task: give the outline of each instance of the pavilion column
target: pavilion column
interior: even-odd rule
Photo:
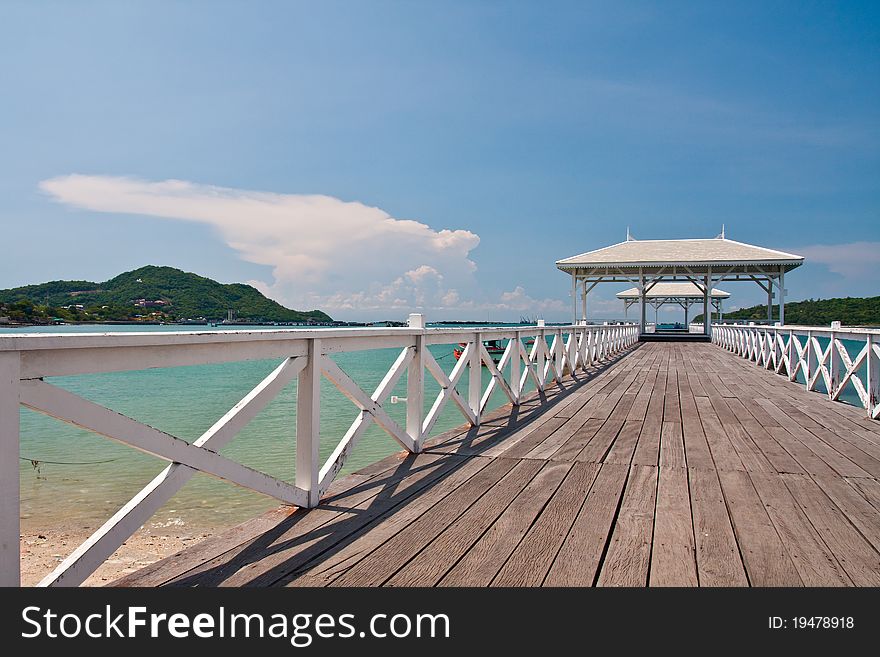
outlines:
[[[572,310],[573,314],[572,321],[572,325],[577,324],[577,279],[576,274],[572,273],[572,286],[571,290],[572,304]]]
[[[779,323],[784,326],[785,322],[785,294],[786,292],[784,284],[784,269],[780,269],[778,304],[779,302]]]
[[[646,304],[645,281],[644,274],[640,271],[639,283],[640,305],[640,333],[645,333],[646,329]]]
[[[711,318],[710,305],[711,285],[710,287],[711,279],[710,274],[707,274],[704,278],[703,316],[704,322],[704,335],[711,336]]]
[[[686,329],[688,326],[688,321],[689,309],[690,301],[686,298],[684,304],[684,325]]]
[[[772,323],[773,289],[773,280],[768,277],[768,284],[767,313],[767,317],[768,323]]]
[[[585,278],[582,285],[582,323],[585,324],[587,323],[587,296],[588,292],[587,287],[587,281]]]

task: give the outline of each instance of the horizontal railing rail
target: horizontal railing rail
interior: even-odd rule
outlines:
[[[873,419],[880,417],[880,329],[838,327],[741,325],[713,325],[712,339],[714,343],[763,367],[785,376],[794,383],[801,374],[806,390],[817,391],[821,382],[829,399],[839,402],[846,388],[850,385],[868,416]],[[846,346],[845,341],[853,342],[855,354]]]
[[[538,391],[632,346],[640,337],[636,324],[505,327],[425,328],[422,315],[411,315],[408,327],[392,328],[89,334],[30,334],[0,335],[0,585],[20,584],[19,515],[19,407],[26,407],[169,461],[169,465],[39,583],[43,586],[80,585],[197,472],[202,472],[299,507],[315,507],[369,427],[375,423],[405,449],[418,454],[450,400],[468,424],[477,426],[494,392],[499,389],[511,404],[518,405],[530,381]],[[192,444],[111,410],[44,380],[48,377],[209,364],[258,359],[280,359],[279,366]],[[296,385],[296,478],[292,484],[222,457],[219,451],[295,378]],[[325,377],[357,408],[357,416],[324,464],[319,460],[321,397],[321,382]],[[335,353],[391,348],[401,349],[397,358],[373,392],[364,391],[331,357]],[[384,409],[392,392],[406,378],[406,420],[402,427]],[[428,349],[429,345],[461,345],[457,363],[448,374]],[[426,413],[425,376],[435,378],[441,389]],[[497,363],[483,343],[496,340],[506,343]],[[457,389],[468,373],[466,396]],[[483,367],[491,375],[483,387]]]

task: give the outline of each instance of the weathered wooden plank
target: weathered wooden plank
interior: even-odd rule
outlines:
[[[732,409],[736,409],[743,429],[748,435],[751,443],[758,449],[774,471],[779,472],[803,473],[803,469],[798,463],[765,429],[752,412],[755,408],[764,410],[762,407],[752,403],[747,410],[740,400],[727,400]],[[766,424],[767,427],[779,428],[778,424]],[[754,467],[751,471],[760,471]],[[762,470],[765,463],[761,462]]]
[[[605,423],[604,420],[597,418],[591,418],[555,451],[549,458],[554,461],[570,462],[574,461],[584,448],[595,436]]]
[[[591,462],[601,462],[610,449],[618,434],[623,427],[624,421],[620,419],[609,418],[589,442],[575,458],[576,461]]]
[[[687,469],[660,467],[658,485],[654,526],[653,544],[651,552],[650,586],[697,586],[699,582],[696,567],[693,521],[690,500]]]
[[[860,426],[853,422],[848,421],[844,423],[835,424],[823,421],[823,425],[831,431],[833,435],[849,442],[876,459],[880,459],[880,435],[867,431]]]
[[[635,449],[639,439],[639,435],[642,427],[642,421],[638,420],[627,420],[618,434],[609,451],[603,460],[604,463],[613,463],[627,465],[631,463]]]
[[[344,574],[329,584],[332,586],[376,586],[382,584],[413,557],[423,547],[433,539],[491,488],[515,466],[517,461],[511,459],[495,458],[490,463],[436,504],[422,506],[422,512],[416,520],[373,549],[356,563],[351,563]],[[374,535],[367,533],[364,537],[364,543],[376,543]]]
[[[873,454],[880,454],[880,447],[861,440],[852,432],[840,432],[847,435],[840,435],[823,427],[811,429],[810,432],[831,449],[836,451],[874,478],[880,477],[880,461]]]
[[[663,411],[667,372],[660,369],[656,378],[649,403],[646,417],[632,461],[634,465],[658,465]]]
[[[602,561],[602,556],[612,529],[618,506],[626,481],[629,468],[626,465],[606,464],[602,465],[594,483],[568,534],[565,538],[557,556],[544,582],[544,586],[593,586]]]
[[[545,460],[550,458],[584,425],[585,421],[577,413],[574,417],[567,419],[564,424],[556,430],[547,438],[538,444],[523,456],[523,458]]]
[[[791,404],[803,412],[816,418],[817,422],[835,431],[855,432],[876,444],[880,444],[880,423],[866,418],[863,409],[838,402],[832,402],[821,396],[817,399],[814,393],[804,393],[790,398]]]
[[[549,462],[513,501],[499,518],[444,577],[439,583],[440,586],[488,586],[530,528],[571,468],[571,464]]]
[[[632,373],[625,378],[613,391],[609,391],[608,395],[596,408],[590,416],[594,417],[606,419],[611,417],[616,411],[618,416],[622,413],[616,410],[620,404],[622,398],[627,397],[624,402],[625,406],[624,416],[632,406],[641,383],[637,381],[637,373]],[[630,386],[636,388],[635,392],[631,393],[627,392]]]
[[[703,428],[693,394],[690,387],[689,380],[685,375],[679,375],[678,380],[682,419],[682,436],[684,445],[686,461],[689,467],[697,467],[705,469],[714,469],[715,466]]]
[[[855,585],[860,586],[880,586],[880,555],[855,528],[811,478],[802,475],[782,474],[781,477],[794,498]]]
[[[763,505],[755,490],[747,473],[728,471],[721,471],[719,476],[741,554],[750,582],[754,586],[801,586],[802,582]]]
[[[368,523],[355,527],[349,532],[347,527],[341,528],[339,542],[333,545],[331,549],[323,552],[312,550],[302,556],[294,555],[294,559],[288,563],[284,574],[277,580],[278,584],[297,587],[326,586],[348,570],[349,565],[357,562],[376,547],[395,535],[421,516],[425,509],[437,504],[491,463],[489,458],[467,458],[462,465],[446,475],[441,485],[434,485],[421,490],[413,503],[387,509],[378,504],[379,508],[375,511],[376,503],[355,509],[356,513],[368,515]]]
[[[836,472],[800,441],[791,434],[787,428],[781,427],[769,427],[768,431],[776,441],[786,452],[790,454],[806,473],[813,475],[827,475],[836,476]]]
[[[590,463],[577,463],[572,468],[531,528],[490,584],[494,586],[540,586],[547,574],[599,471],[599,465]]]
[[[720,397],[725,398],[733,398],[737,396],[726,385],[723,377],[719,376],[711,376],[712,385]]]
[[[739,456],[746,472],[775,472],[776,470],[762,451],[757,446],[748,429],[738,422],[724,425],[724,429],[732,445]]]
[[[225,555],[235,548],[271,531],[285,521],[292,513],[296,513],[298,508],[284,506],[275,508],[264,514],[240,524],[226,531],[216,534],[165,558],[111,582],[110,587],[151,587],[160,586],[176,578],[209,561]]]
[[[681,410],[678,387],[678,373],[675,369],[668,372],[664,395],[664,399],[663,422],[681,423]]]
[[[748,433],[741,425],[736,415],[731,409],[731,404],[737,404],[737,399],[724,399],[720,397],[709,396],[710,402],[732,447],[736,452],[745,470],[750,472],[761,471],[767,472],[774,471],[773,467],[752,441]]]
[[[480,537],[487,528],[492,525],[510,504],[533,479],[544,464],[537,461],[520,461],[503,478],[424,549],[415,556],[385,584],[391,586],[434,586]]]
[[[233,550],[251,542],[277,527],[286,520],[297,523],[308,510],[282,506],[221,533],[208,538],[175,554],[113,582],[112,586],[158,586],[175,579],[209,562],[224,558],[232,558]],[[322,501],[337,508],[354,505],[377,494],[382,487],[398,482],[418,468],[430,469],[437,461],[437,457],[415,457],[406,453],[397,453],[333,482]],[[322,514],[316,514],[309,522],[315,522]],[[290,518],[291,514],[298,514],[295,520]]]
[[[708,397],[696,397],[695,401],[704,431],[714,463],[718,470],[745,470],[739,455],[731,443],[714,410]]]
[[[521,458],[543,443],[567,422],[567,418],[555,417],[549,417],[540,422],[535,422],[535,428],[524,437],[514,442],[506,440],[496,448],[486,455],[517,459]]]
[[[656,467],[635,465],[631,467],[623,498],[605,558],[602,565],[597,583],[600,586],[646,586],[647,582],[651,555],[658,471]]]
[[[629,421],[635,420],[644,421],[648,411],[648,407],[655,383],[657,377],[657,373],[653,371],[646,371],[644,381],[632,405],[627,414],[626,420]]]
[[[842,478],[814,477],[812,478],[846,517],[872,545],[880,553],[880,515],[877,510],[864,496],[860,494]]]
[[[805,586],[842,586],[851,585],[851,581],[792,496],[780,477],[771,473],[751,473],[750,477],[781,540]]]
[[[776,404],[790,420],[785,426],[786,431],[803,444],[826,464],[841,476],[854,477],[867,477],[871,475],[837,450],[821,440],[810,430],[810,426],[821,431],[821,426],[801,415],[792,411],[790,407],[783,406],[781,402],[774,400]],[[758,403],[766,408],[771,402],[759,399]]]
[[[728,586],[747,586],[748,582],[743,565],[717,475],[714,471],[706,471],[695,469],[689,469],[691,504],[693,514],[697,569],[700,585],[713,587]]]
[[[346,506],[320,506],[303,515],[296,521],[276,532],[241,546],[231,553],[205,564],[171,583],[181,585],[268,586],[297,569],[311,559],[333,548],[346,537],[370,524],[373,520],[425,490],[441,490],[432,486],[440,479],[456,481],[468,477],[489,462],[481,459],[464,460],[459,457],[424,454],[387,481],[377,481],[374,489],[360,491],[348,501]]]
[[[880,511],[880,482],[872,479],[855,478],[845,480],[858,491],[866,500],[870,502],[879,513]]]
[[[661,440],[659,462],[661,467],[686,467],[686,462],[684,445],[682,431],[682,425],[678,423],[664,421],[661,432]]]

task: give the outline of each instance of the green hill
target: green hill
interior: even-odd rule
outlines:
[[[319,310],[303,311],[291,310],[267,298],[252,286],[241,284],[222,284],[208,278],[169,267],[146,266],[120,275],[102,283],[83,281],[55,281],[0,291],[0,315],[7,315],[18,321],[57,317],[72,321],[128,320],[140,315],[172,320],[204,318],[212,321],[226,318],[228,309],[233,309],[238,320],[273,322],[333,321],[328,315]],[[140,299],[148,302],[141,306],[135,305]]]
[[[841,321],[844,326],[880,326],[880,296],[867,298],[851,298],[813,299],[797,302],[786,302],[785,307],[785,319],[787,324],[819,326],[829,325],[832,321]],[[746,321],[765,320],[767,316],[766,305],[760,305],[724,313],[724,320],[741,320]],[[773,319],[778,319],[778,306],[773,306]],[[702,313],[693,321],[702,323]]]

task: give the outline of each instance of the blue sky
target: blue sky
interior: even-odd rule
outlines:
[[[880,14],[879,3],[407,2],[6,2],[0,3],[0,243],[0,288],[60,278],[100,280],[147,263],[175,266],[227,282],[248,281],[291,307],[321,307],[338,318],[402,317],[419,308],[432,318],[516,319],[523,314],[564,320],[570,312],[568,277],[555,269],[554,260],[623,240],[628,225],[636,238],[713,237],[724,223],[732,239],[805,254],[809,263],[786,278],[790,298],[880,294]],[[598,287],[590,305],[598,318],[622,315],[611,285]],[[729,284],[732,307],[764,300],[756,285]]]

